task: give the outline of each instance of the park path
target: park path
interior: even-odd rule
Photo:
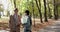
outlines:
[[[60,20],[56,21],[55,22],[55,23],[42,29],[41,29],[38,31],[36,32],[60,32]]]
[[[60,32],[60,20],[57,20],[56,22],[56,19],[52,25],[49,25],[43,28],[36,31],[34,32]],[[4,30],[0,30],[0,32],[8,32],[10,31]],[[20,31],[23,32],[23,29]]]

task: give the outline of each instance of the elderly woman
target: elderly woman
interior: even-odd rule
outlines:
[[[31,27],[32,23],[31,18],[29,14],[29,11],[27,10],[26,9],[25,14],[22,18],[21,20],[23,21],[21,21],[24,27],[24,32],[31,32]]]
[[[10,29],[10,32],[20,32],[20,22],[21,24],[20,16],[18,14],[18,9],[17,8],[13,11],[15,12],[13,16],[12,14],[10,17],[9,25]]]

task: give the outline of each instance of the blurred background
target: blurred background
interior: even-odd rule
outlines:
[[[53,19],[55,21],[59,19],[60,19],[60,0],[0,0],[0,30],[7,30],[5,29],[9,30],[9,24],[8,26],[9,22],[9,18],[11,14],[12,16],[14,14],[14,10],[16,6],[17,7],[19,11],[18,14],[21,16],[24,14],[25,10],[29,10],[30,12],[30,14],[32,18],[33,26],[36,27],[34,26],[38,24],[35,23],[39,23],[39,25],[43,22],[46,23],[44,22],[49,22],[49,21],[53,22]],[[45,27],[44,24],[43,26]],[[41,26],[37,26],[39,27]]]

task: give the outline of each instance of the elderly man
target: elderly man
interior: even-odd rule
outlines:
[[[10,29],[10,32],[20,32],[20,28],[21,20],[19,19],[21,19],[19,15],[18,14],[18,9],[17,8],[13,11],[15,12],[13,16],[12,14],[10,17],[9,25]]]

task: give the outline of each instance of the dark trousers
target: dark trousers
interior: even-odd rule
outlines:
[[[24,26],[24,32],[31,32],[31,26],[26,24]]]

